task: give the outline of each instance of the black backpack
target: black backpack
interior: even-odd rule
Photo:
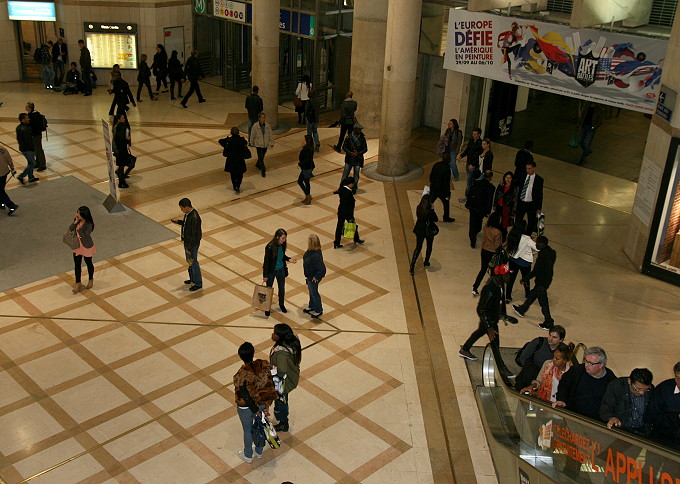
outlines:
[[[524,352],[525,348],[532,342],[530,341],[525,343],[522,348],[518,350],[515,354],[515,362],[519,367],[523,366],[520,359],[520,355]],[[546,339],[545,337],[540,337],[538,346],[526,361],[533,358],[533,357],[540,349],[544,343]]]

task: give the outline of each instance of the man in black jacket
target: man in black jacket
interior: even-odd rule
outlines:
[[[342,149],[346,133],[351,130],[356,122],[356,111],[358,107],[357,101],[353,100],[353,95],[352,91],[347,91],[345,98],[341,104],[340,115],[338,122],[341,126],[338,144],[333,147],[333,149],[340,153]]]
[[[493,175],[493,171],[487,171],[481,180],[476,180],[473,185],[468,194],[465,207],[469,209],[470,214],[469,223],[469,231],[470,247],[475,249],[477,236],[482,229],[483,219],[491,213],[494,198],[495,188],[491,181]],[[479,170],[474,170],[472,177],[478,177]]]
[[[610,382],[601,404],[599,411],[600,419],[607,423],[609,429],[614,427],[647,436],[650,430],[650,424],[645,419],[650,399],[650,393],[653,389],[653,375],[647,368],[635,368],[628,377],[620,377]]]
[[[68,52],[67,45],[63,42],[63,38],[60,37],[56,43],[52,47],[52,57],[55,75],[55,86],[60,86],[63,81],[65,73],[65,68],[68,58]]]
[[[616,379],[615,374],[606,366],[607,358],[606,352],[601,347],[588,347],[584,353],[585,363],[576,366],[564,373],[558,387],[557,401],[552,404],[553,408],[562,407],[594,419],[599,419],[599,410],[605,393],[610,382]]]
[[[345,180],[349,174],[353,169],[353,186],[352,191],[355,195],[357,191],[361,168],[364,166],[364,154],[368,151],[366,139],[362,131],[363,126],[356,122],[353,126],[353,131],[348,135],[343,144],[342,148],[345,153],[345,164],[341,180]]]
[[[113,77],[113,81],[111,93],[114,97],[108,114],[113,117],[114,113],[117,117],[127,112],[128,108],[128,99],[136,108],[137,104],[136,104],[128,83],[124,80],[119,72],[114,72]]]
[[[461,203],[465,203],[471,188],[475,180],[474,173],[475,168],[478,164],[479,157],[483,150],[481,134],[482,132],[481,128],[474,128],[472,131],[472,135],[464,151],[458,156],[458,160],[462,160],[463,158],[467,158],[466,168],[467,180],[465,194],[465,198],[458,199]]]
[[[185,284],[192,284],[189,290],[194,291],[202,288],[202,277],[200,267],[197,258],[200,243],[202,236],[201,219],[197,211],[192,207],[191,202],[188,198],[182,198],[179,202],[179,206],[184,215],[183,220],[176,219],[172,219],[173,222],[182,226],[181,235],[181,239],[184,245],[185,255],[188,265],[189,280],[184,281]]]
[[[533,148],[533,141],[526,141],[523,148],[517,151],[514,164],[515,166],[515,171],[513,177],[513,185],[518,187],[519,180],[523,178],[525,174],[526,168],[526,164],[534,160],[533,155],[531,151]]]
[[[449,156],[448,151],[442,160],[434,164],[431,171],[429,179],[430,183],[430,196],[432,204],[438,199],[441,199],[444,208],[443,215],[443,222],[453,222],[456,220],[450,217],[450,200],[451,192],[450,188],[451,172],[449,161]]]
[[[338,217],[335,234],[334,244],[334,248],[342,248],[343,246],[340,242],[345,221],[354,222],[355,220],[354,215],[355,201],[353,191],[353,178],[349,177],[344,179],[338,192],[339,198],[339,203],[337,215]],[[354,242],[357,244],[363,244],[365,240],[359,239],[358,226],[354,236]]]
[[[197,50],[192,50],[191,56],[187,61],[185,67],[185,73],[190,83],[190,89],[182,100],[181,104],[183,108],[187,108],[186,102],[195,91],[201,104],[206,101],[201,92],[199,82],[198,83],[199,78],[205,79],[205,76],[200,65],[198,58],[199,54]]]
[[[530,235],[533,231],[537,230],[537,219],[542,210],[543,194],[544,179],[536,173],[536,164],[533,160],[526,163],[524,176],[519,181],[518,185],[519,194],[515,221],[522,220],[525,214],[527,215],[527,226],[525,232],[526,235]]]
[[[42,132],[47,130],[46,121],[41,113],[35,109],[35,106],[33,102],[27,102],[26,107],[25,107],[29,117],[33,140],[35,159],[37,171],[44,171],[46,168],[46,160],[42,144]]]
[[[24,179],[28,175],[28,182],[34,182],[39,180],[39,178],[34,176],[33,171],[35,167],[35,155],[34,140],[30,126],[30,119],[28,113],[21,113],[18,118],[20,123],[16,128],[16,136],[19,146],[19,150],[25,157],[27,161],[27,166],[17,178],[22,184],[26,183]]]
[[[83,39],[77,41],[80,49],[80,55],[79,62],[81,69],[81,73],[85,88],[85,96],[92,95],[92,81],[91,72],[92,66],[91,55],[89,50],[85,44]],[[114,115],[111,112],[110,115]]]
[[[539,252],[536,262],[533,267],[533,269],[526,278],[522,280],[522,284],[528,283],[533,278],[535,278],[535,285],[522,305],[513,305],[512,307],[516,314],[523,318],[526,312],[534,301],[538,299],[545,321],[538,326],[549,332],[554,325],[554,321],[550,313],[549,302],[547,292],[553,278],[554,266],[556,259],[556,251],[549,246],[547,237],[543,236],[539,236],[536,241],[536,247]]]
[[[677,448],[680,446],[680,361],[673,366],[674,378],[666,380],[659,384],[652,393],[647,416],[647,420],[652,426],[652,431],[651,438],[664,444]]]
[[[246,97],[245,103],[245,107],[248,113],[249,122],[248,125],[248,138],[250,139],[251,130],[252,126],[258,122],[259,113],[264,112],[263,100],[259,95],[259,87],[255,85],[252,88],[251,94]]]

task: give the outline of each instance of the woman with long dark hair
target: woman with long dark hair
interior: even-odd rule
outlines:
[[[167,79],[166,79],[168,71],[168,57],[165,48],[162,44],[157,44],[156,50],[156,54],[154,54],[153,61],[151,68],[153,74],[156,78],[156,90],[155,95],[157,96],[159,93],[161,82],[164,88],[163,93],[168,92]]]
[[[321,244],[318,236],[314,234],[310,234],[308,240],[308,247],[303,256],[303,265],[304,273],[309,294],[309,302],[308,307],[302,311],[315,318],[319,318],[323,313],[322,303],[318,288],[320,282],[326,274],[326,268],[321,250]]]
[[[270,352],[270,362],[272,366],[272,372],[276,369],[275,383],[280,397],[274,402],[274,415],[278,422],[275,426],[275,431],[284,432],[289,431],[289,403],[288,398],[291,391],[297,387],[299,379],[301,357],[302,349],[300,341],[289,325],[283,323],[274,325],[272,336],[274,344]]]
[[[218,141],[220,145],[224,147],[223,154],[226,158],[224,171],[230,173],[233,190],[237,193],[240,193],[240,188],[246,168],[245,155],[247,148],[247,140],[241,136],[238,127],[232,127],[230,131],[231,136]]]
[[[455,181],[459,180],[459,171],[456,164],[458,153],[462,144],[463,138],[463,134],[459,127],[459,122],[455,119],[450,119],[446,130],[444,134],[444,138],[447,150],[450,156],[449,163],[454,180]]]
[[[574,344],[572,343],[567,344],[560,342],[553,353],[553,359],[546,360],[539,371],[538,376],[532,381],[530,385],[520,390],[521,393],[529,393],[533,396],[545,401],[553,403],[557,400],[556,396],[559,384],[562,377],[571,367],[571,358],[573,354]]]
[[[513,182],[513,171],[508,171],[504,174],[503,179],[496,189],[494,196],[494,210],[500,212],[500,224],[504,242],[506,240],[508,227],[513,225],[515,216],[518,196],[518,189]]]
[[[170,88],[171,100],[175,100],[178,97],[182,97],[182,84],[184,81],[184,73],[181,62],[178,58],[178,52],[174,49],[168,62],[168,74],[170,81]],[[178,87],[177,97],[175,95],[175,83]]]
[[[511,272],[509,280],[506,286],[506,305],[512,301],[512,290],[519,271],[522,275],[521,279],[525,292],[525,298],[528,298],[529,290],[529,282],[524,282],[531,270],[531,266],[533,262],[533,251],[537,251],[536,244],[530,236],[524,234],[526,228],[527,222],[523,219],[516,222],[507,237],[507,248]]]
[[[114,125],[113,146],[113,151],[116,158],[116,162],[117,168],[116,173],[119,180],[119,188],[128,188],[129,186],[125,181],[128,177],[130,172],[134,167],[128,148],[131,143],[131,136],[130,127],[124,112],[116,115],[116,124]]]
[[[287,244],[287,233],[284,228],[279,228],[275,233],[273,239],[266,245],[263,267],[263,283],[272,288],[275,279],[278,285],[278,297],[280,310],[284,313],[288,313],[285,304],[285,279],[288,275],[287,262],[294,264],[298,261],[285,255]],[[267,317],[271,314],[269,310],[264,313]]]
[[[416,246],[411,261],[409,273],[414,274],[415,264],[423,247],[423,242],[427,241],[426,253],[424,263],[424,267],[430,266],[429,260],[432,252],[433,240],[439,229],[436,225],[438,218],[433,208],[429,194],[424,194],[416,210],[416,215],[417,219],[413,231],[416,236]]]
[[[483,239],[481,251],[481,267],[473,284],[472,291],[473,296],[479,296],[478,288],[489,268],[489,264],[497,249],[502,246],[502,234],[500,222],[501,215],[499,211],[494,211],[488,218],[487,224],[483,230]]]
[[[305,122],[304,116],[306,104],[309,99],[309,93],[312,88],[311,80],[309,75],[306,74],[302,76],[301,82],[297,85],[295,93],[296,98],[299,98],[301,101],[300,105],[296,107],[295,111],[297,112],[298,116],[298,124],[304,124]]]
[[[96,251],[91,235],[95,226],[90,210],[87,206],[80,206],[77,211],[73,223],[69,226],[69,230],[76,233],[80,244],[78,248],[73,250],[73,254],[75,274],[75,282],[72,292],[75,294],[80,292],[82,288],[81,281],[81,270],[82,260],[84,257],[88,272],[88,282],[85,288],[89,289],[93,287],[94,266],[92,260],[92,258]]]
[[[304,135],[305,143],[299,154],[299,161],[298,165],[301,171],[298,180],[298,184],[303,191],[305,198],[300,202],[306,205],[310,204],[312,199],[311,194],[311,185],[310,181],[313,176],[313,169],[315,168],[314,159],[314,144],[313,137],[309,135]]]

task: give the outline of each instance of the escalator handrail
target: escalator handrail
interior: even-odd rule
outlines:
[[[602,421],[590,418],[562,407],[553,408],[550,403],[532,396],[519,393],[504,372],[498,369],[497,360],[503,361],[499,351],[492,344],[487,344],[483,358],[483,379],[484,386],[502,388],[507,398],[518,399],[539,407],[550,407],[551,412],[577,421],[584,426],[592,428],[600,432],[611,435],[617,439],[624,440],[637,446],[646,448],[666,458],[680,463],[680,451],[639,435],[618,429],[609,429]],[[501,376],[502,386],[494,376]]]

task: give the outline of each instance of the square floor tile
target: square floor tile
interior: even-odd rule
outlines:
[[[82,342],[82,344],[98,358],[105,363],[109,364],[118,360],[145,349],[151,345],[138,336],[125,324],[103,334]]]
[[[91,366],[70,349],[67,347],[23,364],[20,366],[28,375],[32,379],[43,389],[48,389],[58,384],[84,374],[93,370]]]
[[[68,389],[56,394],[52,397],[54,401],[60,405],[72,418],[78,422],[83,422],[112,409],[129,402],[129,398],[101,375],[93,379]]]
[[[163,484],[174,483],[205,482],[209,482],[217,476],[217,472],[184,445],[180,444],[144,462],[129,470],[131,474],[142,482]]]
[[[9,413],[0,417],[0,451],[4,456],[8,456],[19,450],[26,448],[64,430],[62,426],[45,410],[39,404],[35,403]]]
[[[159,388],[172,383],[184,377],[188,374],[185,370],[175,363],[168,357],[161,353],[156,353],[118,369],[116,372],[126,380],[143,394],[147,394]]]

